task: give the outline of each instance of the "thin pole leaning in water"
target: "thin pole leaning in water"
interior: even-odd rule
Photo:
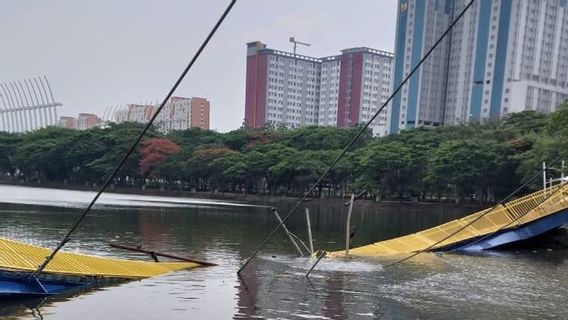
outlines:
[[[349,255],[350,243],[350,229],[351,229],[350,225],[352,214],[353,207],[355,199],[355,194],[352,194],[350,199],[348,213],[346,225],[346,236],[345,251],[345,255],[347,256]]]
[[[546,164],[544,161],[542,164],[543,183],[543,191],[546,193],[547,188],[546,183],[547,178],[546,173]]]
[[[317,251],[320,252],[320,255],[316,261],[309,270],[306,274],[305,277],[308,278],[311,273],[317,265],[327,254],[327,252],[325,251]]]
[[[235,4],[237,0],[232,0],[207,36],[177,80],[166,96],[141,133],[109,177],[107,179],[101,188],[78,219],[76,221],[60,243],[31,276],[36,277],[43,271],[54,257],[70,239],[71,235],[77,228],[102,194],[107,188],[138,145],[157,117],[196,61]]]
[[[310,217],[309,209],[307,208],[305,208],[306,219],[307,225],[308,236],[310,249],[310,255],[313,255],[314,251],[313,241],[311,228]]]
[[[211,262],[200,260],[195,259],[187,257],[183,257],[166,253],[158,252],[151,250],[147,250],[140,247],[133,247],[115,243],[108,244],[112,247],[121,249],[135,252],[148,254],[157,262],[157,257],[164,257],[177,260],[196,263],[205,266],[217,266],[217,264]]]
[[[303,253],[298,245],[292,236],[290,231],[288,230],[286,226],[283,222],[276,209],[277,208],[273,208],[270,210],[272,210],[277,220],[283,227],[283,229],[288,237],[290,241],[294,246],[298,252],[300,256],[303,256]]]
[[[564,183],[565,174],[564,176],[565,165],[565,160],[562,160],[561,165],[561,184],[565,184]]]
[[[435,49],[450,32],[453,27],[457,24],[476,0],[471,0],[460,13],[441,36],[426,53],[416,65],[397,87],[381,107],[376,112],[373,116],[359,131],[355,136],[336,157],[323,173],[304,195],[300,198],[296,204],[283,219],[283,222],[286,222],[290,216],[294,214],[299,207],[323,180],[342,158],[347,152],[369,127],[372,123],[414,74]],[[282,223],[270,231],[261,244],[245,262],[239,269],[237,272],[241,273],[266,245],[270,239],[282,226]]]

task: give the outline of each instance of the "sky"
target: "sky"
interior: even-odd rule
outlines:
[[[95,1],[59,0],[2,1],[0,3],[0,83],[31,78],[44,75],[48,77],[57,101],[63,103],[58,115],[76,116],[80,111],[102,115],[107,107],[135,103],[155,102],[162,100],[228,4],[229,0],[99,0]],[[338,54],[341,49],[364,46],[392,52],[394,48],[397,0],[238,0],[233,10],[176,92],[177,96],[201,96],[211,101],[211,128],[223,133],[241,127],[244,116],[246,61],[246,43],[259,40],[275,50],[292,51],[289,37],[293,36],[300,41],[311,43],[311,47],[298,47],[298,54],[320,57]]]

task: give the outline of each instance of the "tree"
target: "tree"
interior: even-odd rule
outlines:
[[[450,141],[442,143],[438,149],[433,153],[429,161],[429,174],[428,179],[434,183],[439,187],[441,192],[447,192],[453,190],[459,198],[469,197],[472,199],[475,197],[484,202],[488,199],[490,191],[496,186],[499,174],[503,172],[503,166],[505,161],[506,147],[502,145],[475,140],[464,140],[460,141]]]
[[[391,194],[397,194],[399,198],[403,198],[408,191],[412,195],[416,196],[420,187],[420,178],[423,171],[424,159],[423,150],[423,146],[412,146],[398,141],[389,140],[372,143],[368,148],[362,149],[356,155],[359,175],[358,182],[361,186],[380,195],[384,192]]]
[[[557,110],[551,114],[548,123],[546,127],[546,131],[549,135],[554,136],[559,136],[568,137],[568,102],[564,102],[562,105],[558,106]]]
[[[504,128],[513,130],[517,132],[522,135],[533,133],[539,133],[543,131],[546,127],[548,121],[548,117],[543,113],[535,111],[524,111],[522,112],[508,114],[503,120],[502,125],[503,129]]]
[[[14,162],[17,164],[17,168],[27,180],[32,180],[41,182],[52,181],[62,181],[70,175],[73,165],[65,157],[62,151],[71,147],[69,143],[74,136],[79,133],[75,130],[51,127],[34,131],[24,135],[15,150]]]
[[[229,168],[230,164],[224,159],[239,153],[221,145],[213,145],[204,147],[195,151],[191,159],[186,164],[185,168],[188,175],[192,177],[196,183],[197,189],[206,190],[211,184],[218,188],[222,187],[223,181],[224,181],[223,172]]]
[[[17,134],[4,132],[0,132],[0,174],[7,174],[13,177],[15,176],[16,168],[15,158],[16,154],[16,149],[21,140],[21,136]]]
[[[152,170],[165,159],[169,155],[179,153],[181,149],[178,145],[167,139],[163,138],[151,138],[143,141],[142,146],[140,150],[139,171],[140,175],[149,175],[153,177],[158,177]]]
[[[94,159],[87,165],[98,174],[100,181],[102,181],[112,172],[128,151],[143,129],[145,124],[128,122],[117,124],[111,124],[109,128],[101,129],[100,133],[106,147],[104,154],[100,157]],[[134,178],[138,176],[138,165],[140,160],[139,145],[129,157],[117,176],[116,183],[126,182],[126,178],[129,177],[129,184],[133,184]],[[146,134],[146,138],[153,138],[160,135],[153,126]]]

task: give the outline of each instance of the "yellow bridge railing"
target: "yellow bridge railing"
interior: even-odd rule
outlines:
[[[187,269],[201,266],[200,264],[191,262],[156,262],[106,258],[66,252],[59,252],[54,258],[44,271],[49,274],[80,276],[86,276],[106,278],[135,279],[144,278],[164,274],[176,270]],[[38,267],[53,250],[6,239],[0,239],[0,270],[8,271],[31,272],[35,271]]]
[[[494,208],[477,212],[463,218],[454,220],[444,224],[412,234],[348,250],[350,255],[361,256],[377,256],[410,253],[441,248],[467,240],[490,234],[491,233],[525,224],[568,208],[568,184],[556,186],[527,195]],[[338,251],[329,253],[330,256],[338,256],[345,255],[345,251]]]

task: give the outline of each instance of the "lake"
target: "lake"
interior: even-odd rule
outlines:
[[[277,224],[269,206],[210,200],[121,194],[105,194],[64,250],[107,256],[141,259],[150,257],[109,247],[111,241],[133,246],[141,244],[146,248],[216,262],[219,266],[176,272],[162,276],[45,300],[13,303],[0,302],[0,316],[12,319],[344,319],[539,319],[567,318],[568,250],[548,249],[495,252],[479,255],[443,254],[425,254],[390,268],[382,268],[393,259],[322,260],[308,280],[303,276],[315,260],[297,257],[285,234],[280,230],[254,261],[244,270],[241,281],[235,272]],[[54,247],[93,196],[93,192],[6,186],[0,186],[0,236],[43,246]],[[360,245],[416,231],[462,216],[468,212],[437,205],[412,205],[398,204],[380,207],[368,203],[355,205],[352,224],[358,228],[352,244]],[[316,249],[336,250],[344,248],[346,208],[337,201],[306,203],[310,211]],[[286,225],[302,239],[308,238],[303,205]],[[283,217],[293,205],[289,201],[275,206]]]

